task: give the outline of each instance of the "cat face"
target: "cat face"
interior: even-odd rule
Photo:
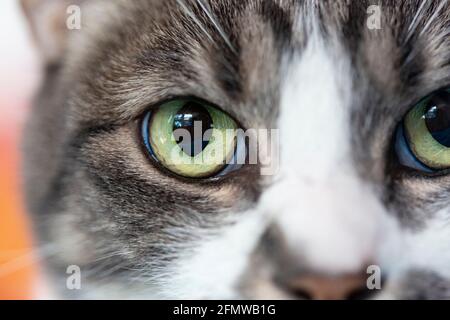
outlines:
[[[25,160],[27,198],[42,243],[53,246],[48,265],[55,277],[54,286],[64,294],[73,294],[65,289],[66,266],[79,265],[83,276],[83,289],[74,293],[83,297],[206,298],[350,298],[366,287],[368,265],[380,270],[383,289],[370,294],[383,298],[450,298],[450,204],[448,198],[450,182],[444,158],[429,157],[420,137],[445,130],[450,80],[449,3],[445,1],[381,1],[375,9],[380,11],[378,28],[369,27],[371,1],[333,1],[223,0],[211,1],[175,0],[81,1],[82,30],[58,29],[55,35],[44,28],[50,18],[63,23],[67,7],[45,0],[32,9],[48,18],[30,17],[42,29],[35,34],[42,45],[47,75],[26,129]],[[167,103],[189,110],[208,110],[242,129],[274,130],[278,138],[270,141],[273,170],[263,175],[261,160],[199,176],[165,164],[155,137],[165,131],[150,127],[163,124],[165,113],[161,111]],[[421,117],[407,116],[416,108],[422,110]],[[445,142],[435,146],[445,154]],[[212,114],[215,130],[220,127]]]

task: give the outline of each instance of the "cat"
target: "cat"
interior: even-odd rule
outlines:
[[[82,1],[22,0],[46,72],[24,132],[24,189],[50,284],[59,298],[187,299],[450,299],[450,225],[449,178],[445,160],[420,149],[421,137],[436,137],[427,141],[446,154],[446,146],[435,133],[448,129],[450,70],[450,2],[413,0],[335,0],[186,0]],[[202,173],[165,163],[161,154],[168,145],[157,141],[172,106],[183,121],[179,127],[191,126],[185,115],[214,123],[208,126],[219,131],[219,118],[233,128],[277,130],[279,165],[271,174],[261,174],[261,163],[246,163],[219,171],[215,167]],[[81,273],[81,289],[67,289],[67,267],[76,265]],[[426,121],[409,112],[426,96]],[[69,28],[68,18],[81,20],[80,28]]]

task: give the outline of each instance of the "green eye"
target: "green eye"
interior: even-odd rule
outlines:
[[[412,109],[405,118],[404,123],[404,131],[406,140],[411,151],[416,159],[425,166],[433,170],[441,170],[450,168],[450,90],[441,90],[426,98]]]
[[[231,117],[218,109],[205,103],[194,100],[173,100],[160,106],[146,115],[142,127],[142,136],[147,149],[154,159],[167,169],[181,176],[192,178],[203,178],[219,174],[231,161],[235,154],[237,142],[236,134],[237,124]]]

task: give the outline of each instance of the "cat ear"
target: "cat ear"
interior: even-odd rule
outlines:
[[[60,61],[66,48],[68,33],[77,29],[77,24],[81,24],[81,11],[78,6],[84,0],[21,0],[22,6],[28,21],[31,27],[31,31],[45,64],[54,64]]]

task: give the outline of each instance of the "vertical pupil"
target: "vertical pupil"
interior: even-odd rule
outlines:
[[[447,147],[450,147],[450,93],[446,91],[442,91],[437,93],[429,100],[424,117],[425,119],[426,125],[433,138],[441,144]]]
[[[178,112],[175,116],[173,125],[174,135],[177,143],[186,154],[192,157],[196,156],[204,150],[208,144],[211,137],[213,122],[208,110],[200,104],[195,102],[187,102]],[[186,138],[190,136],[190,140]]]

